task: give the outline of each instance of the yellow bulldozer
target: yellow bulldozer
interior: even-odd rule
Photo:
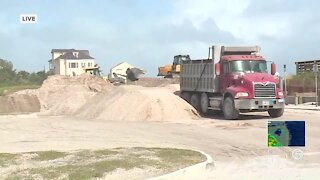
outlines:
[[[158,76],[164,76],[164,78],[171,78],[180,74],[180,65],[182,61],[189,61],[191,60],[189,55],[177,55],[173,57],[175,58],[174,59],[172,64],[168,64],[160,67],[158,69]]]

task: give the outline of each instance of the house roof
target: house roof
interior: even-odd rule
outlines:
[[[71,48],[73,49],[52,49],[51,53],[54,52],[82,52],[88,54],[89,54],[89,51],[87,50],[78,50]]]
[[[58,52],[65,53],[54,60],[61,59],[95,59],[89,55],[89,51],[88,50],[84,50],[68,49],[52,49],[51,53],[56,52]],[[77,52],[78,54],[78,56],[77,57],[72,53]]]
[[[95,59],[88,54],[81,51],[74,51],[72,52],[68,52],[63,55],[62,55],[57,58],[62,59]],[[78,52],[78,56],[76,56],[78,57],[74,56],[73,52]]]
[[[135,66],[132,66],[132,65],[128,63],[123,61],[124,62],[121,62],[110,68],[113,69],[118,66],[122,64],[126,63],[131,66],[133,67]]]
[[[54,52],[66,52],[73,51],[76,49],[52,49],[51,53]]]

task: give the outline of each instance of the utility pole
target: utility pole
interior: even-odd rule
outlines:
[[[284,89],[285,97],[287,97],[287,88],[286,75],[286,64],[283,65],[284,71]]]
[[[314,70],[315,78],[315,89],[316,103],[316,107],[318,107],[318,82],[317,84],[318,69],[317,63],[318,62],[314,61],[313,72]]]

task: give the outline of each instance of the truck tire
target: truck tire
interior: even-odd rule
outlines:
[[[203,93],[201,94],[200,103],[200,108],[202,113],[205,114],[208,112],[209,101],[207,93]]]
[[[274,118],[281,117],[282,116],[284,112],[284,108],[279,108],[281,109],[272,109],[268,110],[268,115],[269,113],[270,117]]]
[[[237,119],[239,116],[239,110],[236,109],[234,103],[234,101],[232,97],[229,97],[225,98],[225,99],[223,103],[223,112],[225,119],[232,120]]]
[[[182,92],[181,94],[181,98],[188,102],[189,103],[190,103],[191,97],[191,93],[189,92]]]
[[[194,95],[193,93],[190,100],[190,104],[198,111],[200,110],[200,98],[198,94],[194,93]]]

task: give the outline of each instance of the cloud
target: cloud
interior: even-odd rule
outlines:
[[[279,67],[286,63],[290,73],[295,73],[295,66],[294,62],[300,60],[315,59],[319,58],[319,53],[316,45],[320,38],[320,14],[317,13],[320,3],[314,0],[306,2],[295,0],[291,1],[285,0],[255,1],[251,0],[231,1],[210,0],[199,1],[191,1],[177,1],[176,8],[180,7],[184,11],[179,11],[175,22],[183,21],[185,19],[189,19],[192,23],[196,25],[208,19],[213,19],[221,30],[232,35],[237,41],[232,41],[233,43],[252,44],[259,44],[262,48],[262,54],[268,59],[276,61]],[[277,68],[281,72],[282,69]]]
[[[279,35],[283,34],[284,30],[289,26],[287,22],[288,18],[286,17],[279,17],[268,11],[260,9],[259,4],[267,4],[261,1],[244,0],[236,1],[229,0],[225,1],[219,0],[205,0],[200,2],[196,1],[187,0],[187,2],[183,1],[178,1],[176,7],[181,7],[184,11],[179,11],[178,20],[185,19],[190,19],[193,24],[197,25],[209,19],[213,19],[221,30],[226,31],[230,33],[235,37],[241,39],[246,42],[250,43],[256,41],[258,36],[264,36],[262,35],[270,36]],[[256,9],[255,7],[259,7]]]
[[[148,14],[155,16],[154,12],[140,12],[140,16],[132,11],[124,14],[135,14],[127,18],[134,21],[119,22],[114,20],[110,22],[105,20],[110,18],[109,16],[105,18],[101,16],[84,16],[82,15],[70,17],[64,22],[59,21],[55,22],[42,24],[40,23],[35,26],[25,26],[21,25],[10,32],[13,36],[9,36],[9,32],[1,35],[6,36],[11,43],[10,48],[19,50],[19,53],[9,55],[9,59],[14,61],[15,66],[19,69],[26,69],[37,70],[47,64],[47,61],[50,57],[50,52],[52,48],[66,48],[89,49],[91,54],[97,61],[105,72],[111,67],[121,61],[127,61],[148,71],[148,75],[157,75],[157,67],[166,64],[171,64],[175,54],[189,54],[195,58],[206,58],[207,54],[207,48],[214,43],[231,43],[237,40],[228,32],[220,30],[213,19],[207,19],[195,26],[188,18],[180,23],[174,23],[167,21],[167,17],[157,16],[151,18],[143,15]],[[112,15],[115,16],[121,14],[121,11]],[[22,63],[27,58],[28,64]],[[126,16],[117,19],[122,21]]]
[[[20,6],[7,2],[6,7],[2,6],[0,13],[0,58],[10,59],[18,69],[37,70],[42,69],[50,57],[51,48],[67,48],[88,49],[93,57],[95,57],[105,72],[111,67],[121,61],[126,61],[147,70],[149,75],[155,75],[158,66],[172,63],[173,56],[177,54],[189,54],[193,58],[206,58],[208,47],[215,44],[238,45],[261,45],[264,56],[280,64],[290,64],[289,69],[294,72],[294,59],[317,58],[318,54],[315,44],[319,41],[320,16],[317,12],[317,8],[320,3],[316,1],[309,1],[305,3],[296,0],[292,1],[278,0],[264,1],[242,0],[237,1],[229,0],[211,0],[193,1],[189,0],[163,1],[105,1],[81,2],[69,0],[62,4],[49,1],[30,1],[37,2],[35,7],[19,1]],[[39,23],[35,25],[21,25],[18,21],[19,13],[34,12],[39,15]]]

